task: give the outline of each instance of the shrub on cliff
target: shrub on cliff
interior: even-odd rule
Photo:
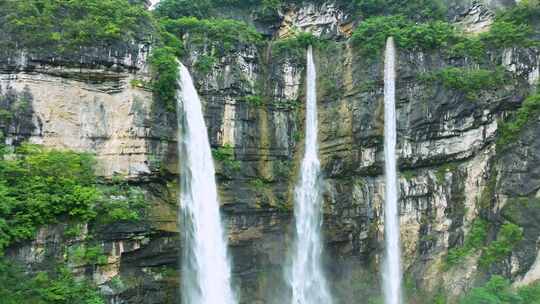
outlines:
[[[493,275],[485,285],[471,289],[459,302],[459,304],[540,304],[540,281],[527,286],[522,287],[516,290],[511,286],[510,281],[503,277],[498,275]]]
[[[74,303],[81,304],[104,304],[105,302],[99,294],[96,287],[85,281],[77,280],[66,267],[60,267],[51,273],[39,272],[34,275],[25,274],[22,269],[15,266],[10,262],[0,260],[0,302],[3,304],[19,304],[24,303],[47,304],[70,304]]]
[[[352,36],[352,43],[366,56],[373,56],[380,53],[384,47],[387,38],[391,36],[394,37],[396,44],[399,48],[410,50],[422,50],[427,51],[447,47],[452,41],[457,40],[458,36],[453,26],[445,22],[439,21],[418,24],[410,21],[405,17],[400,15],[394,16],[378,16],[363,20],[354,32]]]
[[[61,215],[83,220],[90,220],[96,216],[95,206],[100,197],[100,193],[95,186],[95,178],[93,174],[93,160],[90,155],[71,152],[47,151],[36,146],[24,145],[18,149],[18,157],[0,161],[0,251],[11,242],[29,239],[34,236],[38,227],[55,221]]]
[[[137,220],[144,203],[140,194],[129,191],[119,183],[112,185],[99,185],[94,172],[94,158],[88,154],[66,151],[48,150],[38,146],[25,144],[18,148],[15,154],[0,160],[0,257],[5,248],[14,242],[32,239],[35,235],[39,227],[47,224],[56,223],[60,218],[83,222],[95,221],[99,217],[99,221],[103,222],[121,220]]]
[[[152,28],[151,16],[142,5],[133,4],[128,0],[19,0],[15,1],[3,1],[0,5],[0,20],[4,21],[0,26],[10,39],[10,45],[34,52],[41,50],[51,51],[56,55],[71,54],[81,52],[83,47],[106,47],[116,45],[122,42],[131,42],[140,38],[141,33]]]
[[[275,17],[278,21],[278,17],[276,13],[287,1],[279,0],[199,0],[195,1],[187,0],[161,0],[155,11],[157,16],[161,18],[167,18],[176,19],[184,17],[189,17],[206,18],[215,17],[220,15],[220,10],[229,10],[232,8],[249,10],[258,17]]]
[[[446,14],[447,8],[444,2],[440,0],[370,0],[355,0],[355,3],[360,13],[361,14],[366,17],[378,15],[393,15],[400,14],[405,16],[409,19],[416,20],[426,20],[443,19]]]
[[[497,142],[498,146],[503,147],[516,140],[523,129],[527,124],[531,120],[537,118],[540,114],[540,94],[537,94],[527,97],[521,106],[511,119],[501,124],[499,128],[499,137]]]
[[[193,17],[186,17],[178,19],[166,19],[161,21],[161,24],[166,31],[173,34],[180,39],[181,37],[189,40],[190,45],[200,45],[215,48],[218,53],[222,54],[230,51],[240,44],[259,44],[263,40],[261,34],[253,27],[243,22],[230,19],[200,19]]]

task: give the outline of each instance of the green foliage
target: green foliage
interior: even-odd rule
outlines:
[[[211,0],[213,4],[215,10],[222,10],[241,9],[248,10],[260,21],[269,21],[274,22],[279,19],[278,10],[285,7],[288,4],[295,2],[301,2],[297,0]]]
[[[148,87],[148,83],[146,81],[139,79],[133,79],[131,80],[130,81],[130,86],[134,88],[143,88]]]
[[[305,58],[306,50],[310,45],[315,48],[319,48],[324,46],[326,42],[320,38],[317,37],[311,33],[307,32],[296,32],[292,36],[282,39],[278,40],[272,44],[272,55],[281,58],[289,57],[295,59],[301,59]]]
[[[207,47],[214,48],[218,54],[223,54],[232,50],[238,45],[247,44],[254,44],[258,45],[262,42],[262,38],[261,34],[257,32],[255,28],[240,21],[229,19],[200,19],[193,17],[184,17],[179,19],[166,19],[161,22],[164,29],[168,32],[173,34],[177,37],[183,37],[187,34],[190,45],[199,45]]]
[[[217,62],[217,60],[215,57],[206,55],[201,55],[197,60],[194,65],[196,70],[201,73],[205,75],[209,73]]]
[[[165,26],[161,21],[159,29],[159,37],[158,41],[153,49],[149,59],[153,75],[152,88],[157,100],[161,103],[168,112],[174,113],[176,110],[176,93],[179,68],[178,58],[184,53],[183,42],[173,34],[166,31]]]
[[[199,0],[195,1],[183,0],[161,0],[155,11],[158,17],[165,17],[175,19],[186,17],[208,18],[219,15],[219,11],[224,9],[237,8],[249,9],[258,16],[275,16],[278,9],[282,7],[283,3],[282,0]]]
[[[446,296],[445,296],[443,292],[438,292],[433,298],[433,304],[447,304]]]
[[[519,4],[507,10],[501,11],[498,13],[493,24],[489,32],[482,35],[482,38],[490,47],[499,48],[518,46],[528,47],[539,44],[530,38],[534,31],[530,24],[540,19],[540,7],[536,1],[521,1]]]
[[[456,42],[447,50],[449,56],[455,58],[462,58],[469,57],[477,61],[480,61],[485,58],[486,54],[486,46],[484,42],[480,38],[476,37],[468,37],[462,36],[456,38]]]
[[[104,304],[105,302],[99,294],[96,287],[85,281],[75,279],[68,269],[61,267],[49,274],[44,272],[39,272],[32,276],[26,274],[12,263],[5,261],[0,261],[0,299],[3,304],[20,304],[20,303],[33,304]]]
[[[484,248],[482,255],[479,261],[479,265],[483,267],[488,267],[494,263],[502,260],[510,255],[515,245],[520,242],[523,238],[523,233],[521,228],[515,224],[509,222],[504,224],[503,224],[497,236],[497,239]]]
[[[250,95],[243,97],[243,100],[249,104],[253,106],[258,107],[262,106],[264,104],[262,96],[258,95]]]
[[[73,238],[78,236],[81,235],[82,230],[81,229],[81,224],[77,223],[72,223],[68,225],[64,231],[64,236],[69,238]]]
[[[439,0],[359,0],[355,0],[355,3],[362,16],[367,17],[378,15],[392,15],[401,14],[410,19],[417,21],[421,20],[442,19],[445,17],[447,8],[443,1]]]
[[[100,198],[100,194],[95,185],[95,178],[93,174],[93,158],[87,154],[79,154],[72,152],[63,152],[51,150],[45,150],[37,146],[29,145],[23,145],[17,150],[18,158],[0,161],[0,217],[2,221],[0,225],[0,253],[2,248],[11,242],[32,238],[39,226],[52,222],[61,215],[86,221],[96,217],[96,203]]]
[[[461,304],[525,304],[519,296],[513,292],[509,281],[500,276],[493,276],[485,285],[485,286],[474,288],[464,297],[458,302]]]
[[[162,103],[167,111],[174,113],[176,110],[176,92],[179,67],[176,50],[170,47],[158,47],[153,50],[150,59],[151,68],[155,76],[152,84],[154,92],[158,101]]]
[[[104,223],[122,220],[138,220],[145,209],[144,197],[142,193],[124,183],[120,183],[107,186],[98,186],[96,177],[93,172],[94,160],[92,156],[88,154],[65,151],[50,150],[34,145],[23,144],[16,150],[17,154],[0,160],[0,257],[4,248],[12,243],[33,238],[39,226],[57,222],[60,217],[72,223],[95,221],[97,217]],[[68,228],[66,232],[68,237],[75,237],[80,231],[77,224],[72,228]]]
[[[189,0],[164,0],[160,1],[155,10],[155,15],[161,18],[165,18],[176,19],[184,17],[191,17],[204,18],[209,17],[213,8],[213,4],[211,0],[199,0],[195,1]]]
[[[80,265],[102,265],[107,264],[108,259],[106,255],[104,254],[103,249],[99,246],[93,246],[79,245],[71,250],[69,259],[73,262]]]
[[[499,137],[497,142],[498,146],[503,147],[516,140],[521,132],[528,122],[532,120],[537,118],[540,114],[540,94],[535,94],[525,99],[525,100],[512,119],[499,125]]]
[[[400,175],[408,181],[412,180],[414,178],[417,176],[417,172],[413,170],[406,170],[404,171],[400,171]]]
[[[518,296],[522,298],[523,304],[540,304],[540,282],[537,281],[537,282],[529,286],[525,286],[518,289]]]
[[[235,171],[239,171],[240,169],[240,162],[235,159],[234,151],[234,147],[228,144],[225,145],[216,149],[213,149],[212,154],[215,160],[221,162],[227,170],[228,169]]]
[[[528,38],[531,34],[531,30],[529,26],[525,24],[517,24],[513,22],[510,22],[498,20],[493,23],[489,32],[483,35],[482,34],[482,39],[489,45],[495,48],[500,48],[523,45],[524,46],[529,46],[530,42]]]
[[[261,178],[256,178],[250,181],[250,186],[257,191],[261,192],[268,188],[269,184],[269,181],[266,180]]]
[[[481,249],[485,242],[487,237],[488,224],[485,220],[478,218],[473,223],[471,229],[466,237],[464,241],[463,246],[450,249],[447,256],[446,263],[446,267],[451,267],[461,262],[465,257],[478,250]]]
[[[0,20],[5,19],[2,29],[12,39],[11,43],[19,48],[23,48],[32,51],[45,49],[51,50],[60,55],[71,53],[86,52],[80,48],[89,47],[104,47],[114,45],[120,42],[129,43],[140,38],[142,29],[152,30],[152,22],[150,14],[146,11],[142,5],[136,5],[127,0],[44,0],[40,1],[30,0],[20,0],[16,1],[3,1],[0,5]]]
[[[453,163],[447,163],[442,165],[441,165],[437,170],[435,174],[437,181],[439,184],[443,184],[445,180],[445,177],[447,173],[451,173],[455,172],[458,168],[457,164]]]
[[[525,286],[520,288],[516,291],[512,288],[510,282],[501,276],[496,275],[491,277],[489,281],[483,286],[474,288],[460,300],[459,304],[540,304],[540,282],[537,282],[529,286]]]
[[[361,52],[365,56],[371,57],[377,55],[384,48],[387,38],[391,36],[394,37],[396,45],[400,48],[410,50],[421,50],[428,51],[448,47],[452,41],[457,39],[457,33],[453,26],[447,23],[440,21],[436,21],[417,24],[400,15],[394,16],[382,16],[372,17],[364,21],[357,27],[352,36],[352,42]]]
[[[139,221],[145,215],[147,206],[143,192],[135,186],[131,185],[123,179],[119,180],[113,180],[113,183],[100,186],[100,188],[107,202],[99,206],[100,217],[96,219],[102,223],[109,223],[121,221]]]
[[[444,15],[445,8],[435,1],[406,1],[384,0],[357,0],[357,4],[361,12],[366,18],[353,33],[352,40],[354,44],[361,52],[363,56],[372,57],[377,56],[384,47],[386,39],[391,36],[395,38],[396,44],[400,49],[429,51],[440,49],[452,57],[470,57],[476,60],[485,59],[486,48],[502,48],[515,46],[530,47],[539,44],[531,37],[534,33],[533,23],[540,19],[540,9],[538,4],[524,1],[511,9],[499,12],[489,31],[476,37],[466,36],[457,30],[450,24],[439,20]],[[422,2],[431,2],[432,7]]]
[[[485,90],[495,89],[504,84],[505,78],[505,74],[502,69],[498,68],[494,71],[482,69],[475,69],[473,70],[465,68],[451,67],[447,67],[426,77],[425,80],[436,81],[440,82],[444,87],[458,91],[464,94],[467,99],[473,100],[478,98],[478,93]]]

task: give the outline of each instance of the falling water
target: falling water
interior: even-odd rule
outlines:
[[[384,87],[384,141],[385,163],[386,187],[385,216],[384,221],[385,225],[385,253],[383,269],[383,274],[384,296],[386,304],[397,304],[401,303],[401,274],[400,261],[401,257],[400,248],[400,236],[398,206],[397,185],[396,148],[396,122],[395,99],[395,77],[396,79],[395,64],[396,56],[393,38],[389,37],[387,41],[385,56]]]
[[[180,62],[180,75],[178,97],[178,113],[182,113],[178,118],[180,136],[183,140],[179,141],[181,182],[181,204],[182,224],[186,239],[183,259],[182,292],[184,304],[232,304],[236,303],[231,287],[231,278],[224,232],[221,222],[218,197],[215,179],[215,171],[200,100],[194,87],[189,71]]]
[[[307,94],[305,147],[304,156],[301,166],[301,173],[300,180],[295,190],[296,247],[292,262],[292,270],[290,282],[292,290],[292,304],[328,304],[332,302],[321,266],[322,242],[320,234],[322,222],[322,201],[320,189],[320,163],[318,157],[317,134],[317,107],[316,84],[316,73],[311,46],[307,53]]]

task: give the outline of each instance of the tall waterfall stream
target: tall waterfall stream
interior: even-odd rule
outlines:
[[[296,227],[296,244],[293,256],[290,283],[292,290],[292,304],[330,304],[332,301],[323,272],[321,264],[322,246],[321,234],[322,218],[321,173],[320,162],[318,156],[317,134],[318,130],[317,116],[316,71],[313,56],[312,47],[308,47],[307,56],[307,89],[305,149],[301,167],[300,179],[295,189],[295,207],[294,211]]]
[[[383,268],[383,291],[385,300],[385,304],[397,304],[401,303],[401,279],[402,281],[401,268],[400,235],[398,201],[396,151],[396,144],[397,140],[396,133],[395,87],[396,72],[395,68],[396,54],[394,42],[391,36],[387,41],[385,55],[384,80],[384,142],[385,164],[386,188],[384,225],[385,233],[385,252]]]
[[[195,88],[190,74],[186,67],[180,64],[180,72],[179,89],[177,93],[178,103],[178,118],[179,139],[179,147],[181,180],[180,181],[181,193],[180,197],[182,230],[185,238],[183,258],[182,289],[182,299],[184,304],[232,304],[236,303],[235,297],[231,288],[231,273],[227,251],[227,246],[221,220],[213,160],[200,100]]]

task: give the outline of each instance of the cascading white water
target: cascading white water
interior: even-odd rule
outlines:
[[[322,246],[320,232],[322,224],[322,201],[320,189],[321,176],[320,163],[318,157],[317,132],[317,107],[316,84],[316,71],[313,59],[312,47],[310,46],[307,52],[307,92],[305,149],[301,169],[300,180],[295,190],[296,247],[293,255],[291,276],[289,280],[292,290],[292,304],[330,304],[332,301],[323,272],[321,264]]]
[[[385,229],[385,252],[383,270],[383,291],[386,304],[397,304],[401,303],[401,281],[402,279],[401,270],[400,234],[397,185],[396,144],[397,140],[396,133],[395,87],[395,81],[396,75],[395,66],[396,54],[393,37],[389,37],[387,41],[385,55],[384,84],[384,141],[385,163],[386,189],[384,225]]]
[[[237,303],[231,288],[231,276],[226,243],[220,215],[220,207],[215,179],[215,170],[208,137],[200,101],[189,72],[186,67],[179,63],[180,69],[179,89],[177,93],[178,103],[178,117],[179,136],[182,140],[179,144],[181,183],[181,191],[180,200],[182,219],[182,226],[185,233],[185,247],[183,259],[182,288],[182,299],[184,304],[232,304]]]

